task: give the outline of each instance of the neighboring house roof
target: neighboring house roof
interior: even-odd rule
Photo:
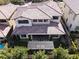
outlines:
[[[32,3],[31,5],[24,7],[19,7],[15,13],[14,14],[12,18],[13,19],[14,19],[21,16],[32,19],[51,19],[53,15],[54,16],[62,16],[62,14],[60,8],[58,7],[56,2],[50,1],[48,2],[36,3]],[[51,6],[50,4],[51,2]]]
[[[76,14],[79,14],[79,0],[64,0],[64,1],[68,7],[72,9]]]
[[[6,18],[0,11],[0,19],[6,19]]]
[[[8,18],[6,19],[10,18],[13,13],[16,9],[18,6],[19,8],[19,5],[15,5],[10,3],[6,5],[1,5],[0,8],[0,15],[3,15],[1,16],[0,17],[0,19],[4,19]]]
[[[59,9],[59,5],[55,2],[49,1],[51,2],[47,1],[48,2],[44,2],[55,11],[59,13],[59,14],[63,14],[60,8]]]
[[[59,24],[58,24],[54,22],[49,23],[51,24],[34,24],[31,26],[26,26],[16,27],[13,32],[14,35],[20,35],[24,34],[28,35],[32,34],[30,35],[37,35],[41,34],[42,36],[42,34],[49,35],[50,34],[51,35],[55,35],[53,34],[58,35],[56,34],[60,35],[64,35],[65,33],[63,28],[60,22]]]
[[[7,25],[5,24],[0,24],[0,37],[3,37],[7,35],[10,29],[11,28]]]
[[[49,50],[52,49],[50,50],[54,49],[54,45],[53,41],[29,41],[28,44],[28,48],[33,50],[40,49],[44,49]]]

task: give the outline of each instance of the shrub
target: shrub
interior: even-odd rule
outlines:
[[[14,48],[7,48],[0,51],[0,58],[7,59],[27,59],[28,55],[28,51],[27,53],[28,49],[24,47],[16,47]]]
[[[31,57],[34,59],[48,59],[47,54],[46,56],[45,51],[38,51],[37,53],[33,53],[35,54]]]
[[[0,5],[6,4],[10,2],[10,0],[0,0]]]
[[[60,47],[55,49],[52,51],[52,58],[55,59],[67,59],[69,54],[68,55],[68,50],[64,49]]]
[[[11,3],[15,4],[19,4],[19,5],[24,3],[24,1],[22,0],[11,0]]]

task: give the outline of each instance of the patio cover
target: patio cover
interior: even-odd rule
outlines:
[[[39,49],[43,49],[50,50],[54,49],[54,46],[53,41],[29,41],[28,44],[28,48],[34,50]]]

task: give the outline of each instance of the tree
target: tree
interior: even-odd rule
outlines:
[[[55,59],[68,59],[69,53],[68,55],[68,50],[64,49],[60,47],[55,49],[52,51],[52,58]]]
[[[24,0],[11,0],[11,3],[16,4],[23,4],[24,2]]]
[[[0,0],[0,5],[6,4],[10,2],[10,0]]]
[[[37,53],[33,53],[35,54],[31,57],[34,59],[48,59],[47,54],[46,56],[45,51],[38,51]]]
[[[0,50],[0,59],[28,59],[28,49],[24,47],[16,47],[14,48],[8,48]]]
[[[77,54],[72,54],[74,55],[69,55],[69,59],[79,59],[79,55]]]

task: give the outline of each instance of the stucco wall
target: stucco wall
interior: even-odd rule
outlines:
[[[76,26],[79,26],[79,15],[76,15],[74,22],[73,21],[72,26],[70,30],[73,31],[75,31]]]
[[[75,31],[76,26],[79,26],[79,15],[76,15],[66,4],[64,7],[64,17],[62,18],[64,18],[67,25],[70,30],[71,31]],[[72,25],[70,29],[70,27],[71,23]],[[67,21],[67,19],[68,19],[68,20]]]
[[[63,11],[64,15],[63,18],[64,16],[65,22],[67,18],[68,18],[70,9],[69,8],[65,3]]]

